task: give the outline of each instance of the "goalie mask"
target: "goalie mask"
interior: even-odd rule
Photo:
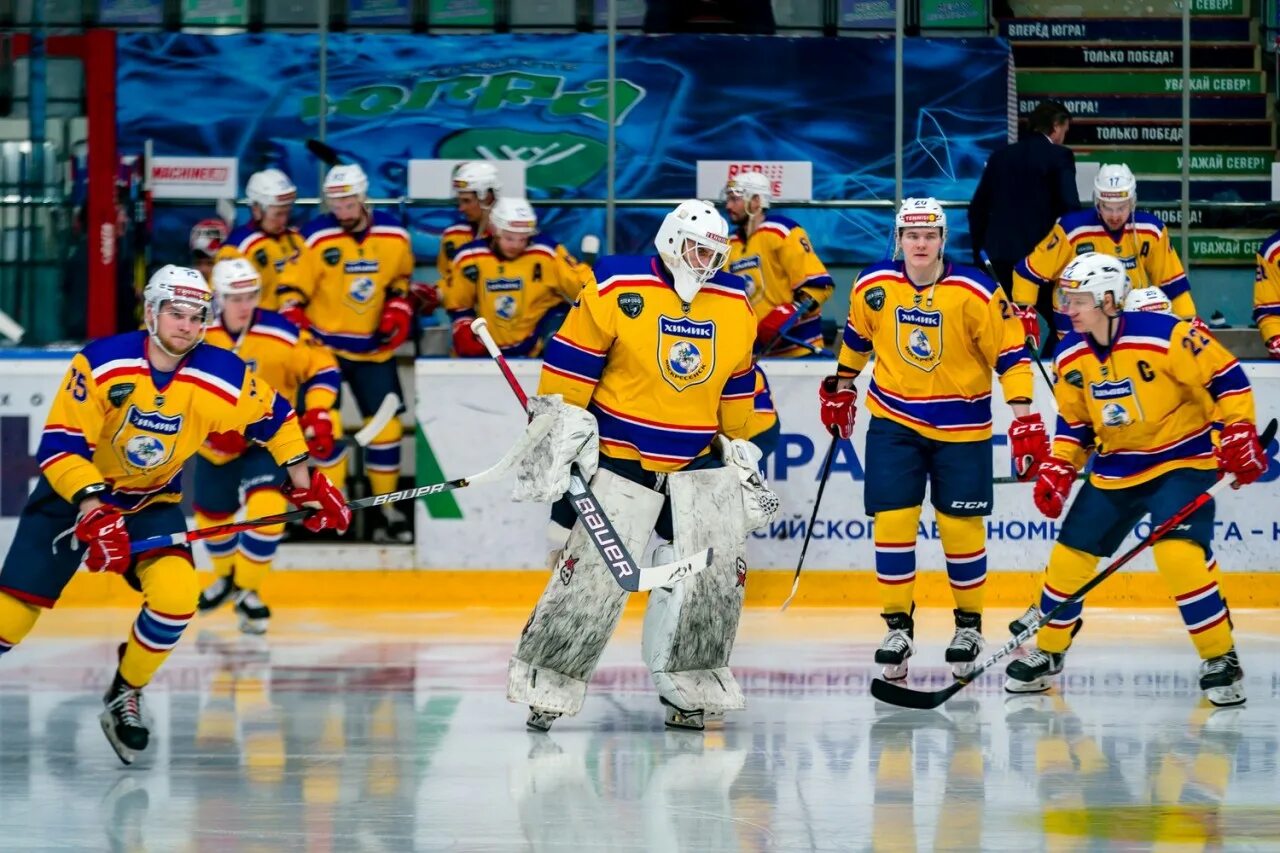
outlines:
[[[199,221],[191,230],[189,234],[189,248],[193,257],[202,258],[213,258],[226,240],[229,233],[228,227],[223,220],[216,218],[210,218]]]
[[[687,200],[666,216],[653,242],[661,258],[674,278],[674,289],[685,303],[691,302],[703,285],[721,269],[727,259],[729,245],[727,224],[711,205],[699,200]]]
[[[158,333],[159,316],[165,308],[173,306],[198,311],[201,330],[199,335],[188,352],[203,339],[205,328],[209,322],[212,305],[212,291],[202,275],[194,269],[169,264],[163,267],[152,276],[142,292],[146,314],[146,327],[152,343],[172,357],[181,357],[186,352],[174,352],[164,345]]]

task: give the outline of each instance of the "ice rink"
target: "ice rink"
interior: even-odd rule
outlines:
[[[733,664],[750,706],[707,732],[664,731],[661,710],[639,655],[639,619],[626,619],[595,677],[582,715],[559,720],[549,735],[526,732],[523,709],[505,702],[505,662],[527,613],[514,610],[444,613],[299,611],[279,613],[266,641],[241,636],[227,611],[197,621],[144,697],[153,722],[151,751],[132,768],[122,767],[99,730],[100,696],[113,670],[114,649],[133,617],[131,611],[66,608],[50,613],[0,669],[0,850],[606,851],[920,850],[1280,850],[1280,700],[1280,614],[1255,610],[1234,613],[1250,702],[1242,709],[1211,712],[1196,687],[1197,660],[1173,607],[1126,612],[1085,609],[1086,627],[1068,657],[1064,688],[1043,696],[1006,698],[998,675],[988,676],[935,712],[900,711],[870,698],[871,655],[883,625],[871,610],[747,610]],[[946,684],[941,651],[951,633],[949,611],[919,613],[913,683]],[[991,610],[984,625],[989,644],[1004,640],[1010,610]]]

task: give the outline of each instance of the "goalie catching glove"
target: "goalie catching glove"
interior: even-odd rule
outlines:
[[[745,528],[748,533],[765,528],[780,516],[780,499],[768,486],[759,470],[759,463],[763,455],[761,449],[749,441],[738,439],[731,440],[718,434],[715,440],[717,449],[726,466],[737,473],[742,494]]]
[[[595,418],[584,409],[566,404],[560,394],[532,396],[528,399],[527,413],[531,419],[540,415],[552,415],[553,424],[549,432],[519,462],[512,496],[514,501],[531,502],[553,502],[562,497],[569,489],[571,466],[576,462],[585,481],[589,481],[598,467],[599,445],[598,427]]]

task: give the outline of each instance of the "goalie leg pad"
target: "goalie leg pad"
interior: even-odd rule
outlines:
[[[713,564],[694,578],[650,591],[643,627],[642,650],[660,696],[668,703],[680,709],[714,713],[745,708],[744,697],[728,666],[742,608],[746,573],[744,521],[741,490],[736,472],[723,468],[672,473],[668,479],[676,554],[692,553],[710,547],[714,549]]]
[[[549,582],[524,629],[508,669],[508,700],[545,711],[573,715],[581,709],[588,681],[620,617],[627,593],[619,587],[581,521],[575,523],[563,549],[558,553]],[[592,478],[592,490],[630,553],[640,553],[647,544],[663,504],[663,495],[603,468]]]

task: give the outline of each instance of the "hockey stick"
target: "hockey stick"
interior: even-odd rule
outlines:
[[[343,164],[344,160],[337,151],[325,143],[315,138],[310,138],[305,141],[304,145],[309,152],[327,166],[332,167]]]
[[[501,479],[511,471],[522,457],[548,433],[554,423],[549,414],[534,418],[517,441],[494,466],[471,476],[350,501],[345,505],[353,511],[415,499]],[[313,514],[315,510],[307,508],[249,520],[218,525],[131,541],[130,552],[135,554],[156,548],[171,546],[228,535],[260,527],[303,519]]]
[[[641,566],[633,559],[594,495],[576,463],[571,466],[570,486],[565,495],[580,520],[590,534],[594,545],[619,586],[630,592],[645,591],[669,585],[705,570],[712,561],[713,549],[707,549],[684,559],[657,566]],[[471,330],[481,340],[523,408],[528,409],[528,398],[489,331],[484,318],[477,318],[471,322]]]
[[[814,355],[830,358],[836,357],[834,352],[825,348],[819,348],[808,342],[799,339],[783,332],[779,337],[780,341],[799,347],[806,349]]]
[[[396,415],[400,405],[400,398],[393,392],[388,392],[368,423],[352,436],[352,440],[362,448],[366,447]]]
[[[779,610],[784,612],[797,594],[802,568],[818,513],[824,490],[830,475],[835,453],[839,440],[838,434],[833,429],[832,440],[825,459],[813,510],[799,557],[790,593]]]
[[[1187,518],[1214,499],[1216,495],[1236,481],[1223,477],[1208,489],[1198,495],[1149,533],[1146,537],[1114,561],[1080,588],[1021,632],[981,663],[968,675],[958,678],[954,684],[937,691],[918,691],[877,678],[872,681],[871,692],[874,697],[882,701],[902,707],[921,709],[930,709],[938,707],[978,677],[995,663],[1011,654],[1067,608],[1083,599],[1085,595],[1154,543],[1168,534]],[[1278,422],[1273,419],[1259,437],[1259,444],[1265,449],[1275,437]]]

